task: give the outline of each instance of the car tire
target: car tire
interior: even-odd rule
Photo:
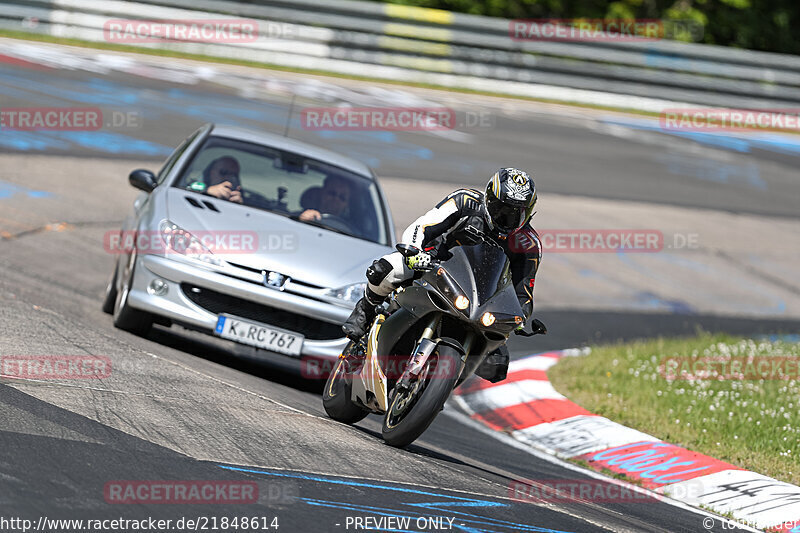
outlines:
[[[113,320],[114,326],[125,331],[141,336],[146,336],[153,324],[153,317],[149,313],[131,308],[128,303],[128,296],[133,279],[134,274],[135,256],[131,259],[131,265],[127,277],[123,273],[120,286],[116,290],[115,301],[113,311]],[[115,276],[119,275],[118,271]]]
[[[106,287],[104,299],[102,306],[102,311],[107,314],[112,315],[113,316],[117,293],[117,280],[118,262],[115,262],[110,281]]]

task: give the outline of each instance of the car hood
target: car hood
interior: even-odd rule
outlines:
[[[279,272],[295,280],[322,287],[338,288],[353,283],[365,281],[365,269],[377,258],[393,250],[388,247],[295,221],[283,216],[221,200],[197,193],[171,188],[167,193],[167,210],[169,220],[207,242],[215,242],[218,246],[214,248],[215,256],[231,263],[253,269]],[[208,205],[213,205],[218,211],[211,210]]]

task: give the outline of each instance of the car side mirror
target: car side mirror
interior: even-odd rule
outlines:
[[[401,253],[405,257],[411,257],[417,255],[421,250],[415,246],[402,243],[398,243],[396,246],[397,251]]]
[[[158,185],[155,175],[150,170],[138,169],[131,172],[129,176],[129,182],[133,187],[149,193],[153,191]]]

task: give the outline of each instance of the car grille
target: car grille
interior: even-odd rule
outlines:
[[[341,326],[284,310],[268,306],[185,283],[181,283],[181,289],[188,299],[201,307],[214,314],[227,314],[299,333],[312,340],[329,340],[343,338]]]
[[[289,276],[289,278],[293,284],[300,285],[314,289],[320,289],[324,287],[303,281],[298,280]],[[228,261],[229,264],[235,267],[252,272],[261,274],[264,270],[240,264],[235,263]],[[251,281],[249,280],[242,280],[245,281]]]

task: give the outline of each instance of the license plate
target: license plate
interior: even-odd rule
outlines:
[[[220,315],[215,330],[220,337],[230,340],[268,350],[299,357],[304,339],[302,335],[262,325],[258,323],[230,316]]]

